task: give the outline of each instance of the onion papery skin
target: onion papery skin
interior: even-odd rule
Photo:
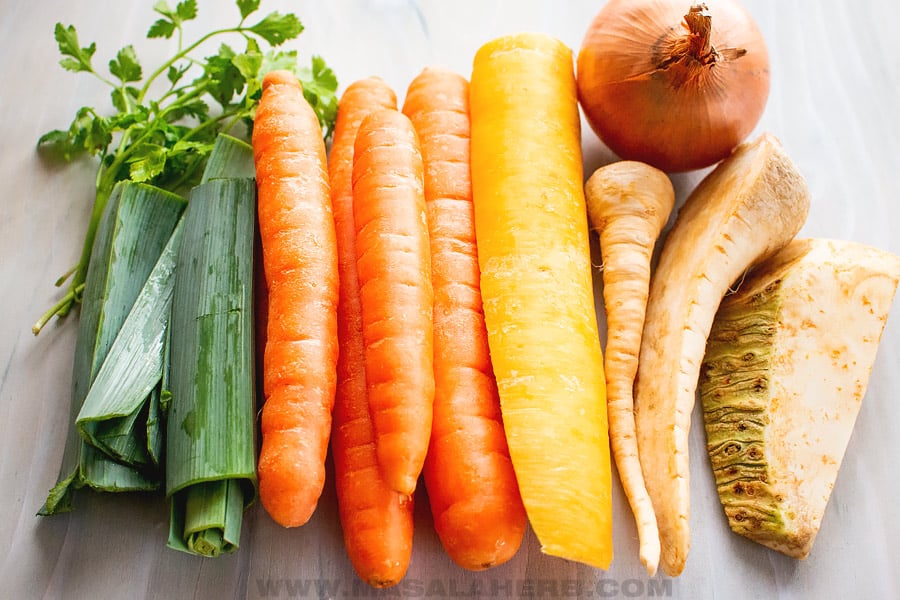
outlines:
[[[724,158],[753,131],[764,111],[770,89],[770,68],[768,52],[762,35],[749,13],[734,0],[707,0],[701,5],[709,19],[709,42],[712,53],[699,60],[690,52],[677,60],[673,58],[677,44],[685,44],[691,32],[685,19],[692,8],[691,1],[655,0],[610,0],[600,11],[589,26],[577,59],[577,76],[579,100],[587,122],[606,145],[622,159],[642,161],[667,172],[681,172],[710,166]]]

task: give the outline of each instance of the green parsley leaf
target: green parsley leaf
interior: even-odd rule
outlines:
[[[297,71],[297,64],[298,54],[296,50],[289,50],[291,51],[268,52],[265,56],[264,62],[258,74],[260,78],[270,71],[279,70],[286,70]]]
[[[57,42],[60,53],[68,58],[64,58],[60,61],[60,65],[67,70],[75,72],[85,71],[86,72],[93,72],[93,67],[91,61],[92,57],[96,50],[96,44],[92,43],[86,47],[80,47],[75,27],[71,25],[65,27],[61,23],[57,23],[54,30],[54,36]]]
[[[178,121],[186,117],[192,117],[201,120],[207,117],[210,111],[208,104],[201,99],[194,99],[187,103],[181,104],[170,110],[168,117],[168,121],[173,122]]]
[[[153,10],[164,17],[155,21],[148,31],[147,38],[171,38],[175,31],[181,28],[184,22],[195,19],[197,15],[197,4],[196,0],[184,0],[176,5],[173,10],[165,0],[160,0],[154,5]]]
[[[235,52],[228,46],[224,44],[220,46],[218,54],[207,58],[206,76],[208,80],[207,85],[210,94],[220,105],[225,106],[230,103],[235,94],[239,93],[243,90],[245,81],[239,69],[233,64],[232,60],[235,56]]]
[[[176,14],[181,22],[183,22],[195,19],[197,15],[197,4],[196,0],[184,0],[176,5]]]
[[[84,145],[87,151],[93,154],[98,154],[105,150],[112,141],[112,135],[109,118],[96,117],[91,121],[89,126],[86,130],[86,135],[84,139]]]
[[[234,56],[231,60],[232,63],[238,70],[246,81],[248,81],[256,78],[263,63],[263,55],[258,53],[245,53]]]
[[[111,100],[114,107],[121,113],[128,113],[132,110],[140,93],[138,89],[132,86],[114,88],[111,93]]]
[[[153,10],[162,15],[168,19],[174,22],[176,20],[177,16],[175,12],[168,4],[165,0],[160,0],[154,5]]]
[[[133,46],[129,45],[121,49],[117,54],[116,58],[109,62],[110,73],[124,83],[131,82],[140,81],[142,77],[142,70]]]
[[[127,112],[122,112],[109,118],[109,126],[111,131],[122,131],[134,127],[136,128],[148,122],[151,115],[150,111],[147,107],[140,105],[134,105],[131,111]],[[130,90],[128,95],[134,95]],[[133,91],[133,88],[128,89]]]
[[[181,79],[184,75],[191,67],[191,63],[186,63],[179,66],[174,64],[170,66],[167,71],[167,78],[174,87]]]
[[[337,92],[338,82],[336,76],[332,69],[328,67],[323,58],[317,55],[312,55],[311,66],[300,70],[298,77],[303,87],[304,96],[313,108],[323,126],[323,132],[326,137],[330,136],[332,127],[337,114],[338,102]]]
[[[260,0],[237,0],[236,3],[240,11],[241,16],[242,20],[245,19],[259,8]]]
[[[172,37],[176,29],[174,22],[166,19],[159,19],[153,23],[149,29],[147,35],[148,38],[163,38],[168,39]]]
[[[70,144],[68,131],[60,130],[51,130],[40,137],[38,141],[38,147],[39,151],[56,159],[68,162],[72,159],[75,153],[76,149]]]
[[[163,172],[166,160],[166,148],[155,144],[145,143],[133,148],[131,158],[127,161],[129,165],[129,175],[132,180],[136,182],[146,182]]]
[[[286,14],[282,14],[276,11],[269,14],[261,21],[255,25],[249,28],[249,30],[261,37],[273,46],[278,46],[288,40],[294,39],[301,34],[304,28],[299,19],[292,13]]]

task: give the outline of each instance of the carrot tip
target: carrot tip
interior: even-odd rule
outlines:
[[[398,493],[408,496],[412,496],[416,490],[417,482],[417,478],[411,475],[399,476],[394,479],[391,486]]]
[[[262,83],[263,92],[269,87],[273,85],[291,85],[301,87],[301,85],[295,74],[291,71],[285,69],[268,72],[264,77]]]

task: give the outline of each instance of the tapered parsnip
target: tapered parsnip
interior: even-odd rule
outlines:
[[[701,361],[714,316],[722,297],[748,267],[780,249],[794,237],[804,223],[809,207],[809,192],[805,183],[776,138],[766,133],[753,142],[743,144],[702,181],[684,204],[663,246],[658,267],[652,279],[635,389],[637,440],[644,477],[657,516],[661,545],[661,566],[671,577],[682,573],[689,549],[689,473],[688,434]]]
[[[710,336],[699,385],[707,435],[707,446],[721,502],[733,531],[794,558],[805,558],[810,551],[822,521],[860,407],[900,277],[900,256],[855,242],[820,239],[796,240],[752,271],[736,293],[726,297],[718,311]]]
[[[592,228],[598,232],[602,259],[603,289],[608,330],[605,357],[605,368],[610,441],[618,472],[637,524],[641,561],[651,576],[656,573],[660,552],[658,530],[654,510],[643,479],[635,434],[633,387],[636,374],[651,274],[651,260],[655,244],[672,211],[675,197],[673,186],[665,173],[644,163],[635,161],[620,161],[597,169],[587,182],[585,186],[588,214]]]
[[[595,315],[589,251],[589,235],[583,187],[580,126],[571,50],[558,40],[539,34],[521,34],[498,38],[482,46],[475,56],[470,87],[472,185],[482,298],[490,352],[499,391],[503,421],[511,457],[527,515],[545,553],[607,568],[612,558],[611,472],[602,353]]]

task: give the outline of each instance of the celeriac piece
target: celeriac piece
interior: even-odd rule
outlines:
[[[733,531],[794,558],[805,558],[813,545],[862,401],[900,275],[900,257],[859,243],[818,239],[796,240],[758,267],[721,304],[710,335],[699,385],[707,435],[707,444],[719,495]]]

